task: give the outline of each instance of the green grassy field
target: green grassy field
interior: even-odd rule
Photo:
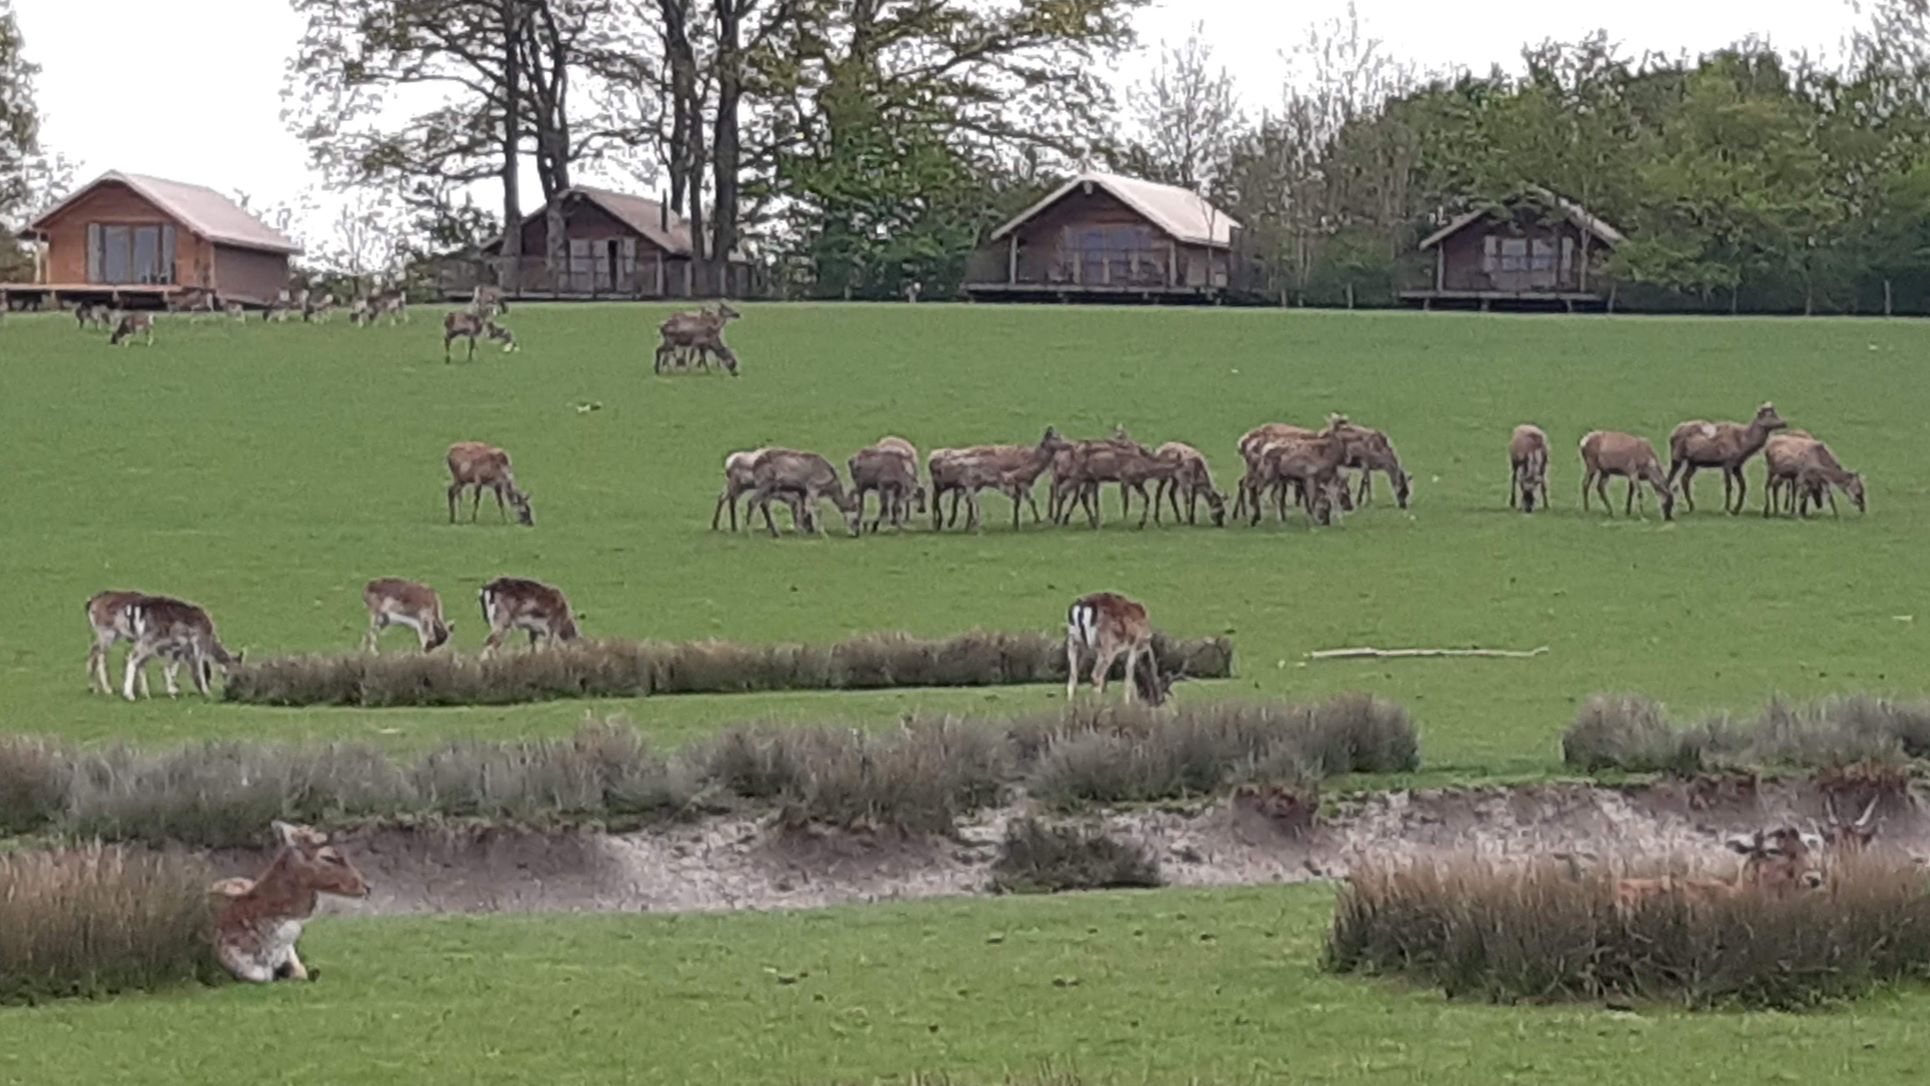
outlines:
[[[1218,1083],[1777,1082],[1917,1082],[1929,1033],[1920,1001],[1881,995],[1842,1012],[1815,1015],[1615,1014],[1583,1008],[1525,1010],[1456,1003],[1381,982],[1328,977],[1317,966],[1329,890],[1308,887],[1205,893],[1166,891],[707,917],[540,917],[317,922],[303,949],[323,971],[317,984],[207,990],[0,1013],[0,1038],[29,1036],[35,1043],[0,1045],[0,1081],[24,1083],[136,1081],[394,1083],[856,1083],[946,1071],[975,1083],[1052,1067],[1094,1082]]]
[[[1919,611],[1915,549],[1930,517],[1919,472],[1927,326],[1909,322],[1576,319],[942,307],[760,306],[733,329],[747,376],[651,378],[646,365],[656,309],[518,307],[524,352],[444,366],[429,312],[404,328],[164,322],[156,347],[113,350],[62,318],[13,319],[0,329],[0,426],[8,437],[0,563],[15,596],[0,641],[5,726],[90,739],[324,735],[409,739],[568,730],[584,704],[448,712],[276,711],[187,701],[130,706],[83,693],[84,598],[110,585],[176,593],[208,605],[229,644],[261,653],[353,647],[364,623],[358,587],[374,575],[418,576],[442,590],[463,646],[481,641],[474,589],[498,573],[537,576],[567,589],[594,635],[821,640],[888,627],[935,635],[973,627],[1054,628],[1074,595],[1110,586],[1142,598],[1173,633],[1234,635],[1241,677],[1184,689],[1184,696],[1300,695],[1363,687],[1407,703],[1424,725],[1428,765],[1470,775],[1547,772],[1577,700],[1602,689],[1641,689],[1687,712],[1839,690],[1920,691],[1925,623],[1894,618]],[[932,446],[1034,439],[1047,424],[1091,436],[1124,421],[1143,441],[1189,440],[1213,457],[1223,487],[1236,475],[1238,434],[1266,419],[1315,421],[1334,408],[1390,431],[1419,482],[1411,512],[1385,501],[1333,528],[1190,529],[1010,530],[1004,500],[988,495],[988,532],[813,541],[707,531],[725,452],[774,441],[823,451],[837,461],[886,431]],[[1718,480],[1703,478],[1704,511],[1670,526],[1581,515],[1574,444],[1589,427],[1628,428],[1661,440],[1681,417],[1743,417],[1766,397],[1871,478],[1871,515],[1803,524],[1721,516]],[[1053,690],[689,699],[605,704],[672,740],[726,721],[780,716],[885,719],[913,705],[1001,712],[1050,702]],[[470,437],[506,446],[536,503],[536,529],[445,523],[443,448]],[[1505,510],[1507,434],[1524,419],[1544,425],[1556,445],[1553,512],[1529,520]],[[1299,663],[1307,650],[1360,644],[1552,646],[1541,660]]]
[[[229,645],[258,653],[348,649],[362,634],[361,583],[377,574],[418,577],[440,588],[466,648],[482,640],[473,592],[498,573],[539,577],[567,589],[594,636],[824,640],[888,627],[941,636],[971,627],[1056,628],[1071,597],[1105,587],[1132,593],[1175,635],[1231,633],[1239,649],[1237,680],[1181,687],[1180,697],[1309,696],[1360,688],[1404,702],[1420,721],[1428,773],[1463,778],[1557,773],[1557,736],[1589,692],[1638,689],[1689,713],[1846,690],[1921,694],[1926,634],[1919,550],[1930,516],[1921,472],[1930,326],[1915,322],[1502,317],[940,307],[750,306],[732,333],[746,376],[651,378],[647,364],[659,308],[526,306],[510,316],[526,349],[444,366],[431,311],[402,328],[162,322],[156,347],[116,350],[62,318],[10,318],[1,328],[0,572],[13,595],[0,635],[0,729],[158,744],[202,737],[355,737],[408,746],[457,735],[563,734],[588,710],[625,713],[670,743],[737,721],[776,718],[884,722],[913,707],[999,713],[1052,705],[1053,688],[680,698],[446,711],[276,710],[163,699],[134,706],[84,693],[85,597],[106,586],[172,592],[208,605]],[[0,1081],[151,1079],[219,1060],[220,1076],[340,1081],[818,1081],[931,1071],[1028,1072],[1057,1052],[1097,1079],[1535,1081],[1900,1079],[1921,1063],[1923,998],[1888,996],[1827,1017],[1643,1015],[1484,1008],[1315,972],[1327,893],[1308,889],[936,904],[794,915],[321,921],[309,936],[325,982],[0,1012]],[[1332,528],[1133,529],[1114,520],[1103,531],[1011,529],[1004,501],[988,496],[989,531],[814,541],[708,531],[725,452],[776,442],[844,457],[887,431],[933,446],[1036,439],[1046,425],[1093,437],[1124,421],[1140,440],[1196,443],[1230,486],[1238,435],[1263,420],[1316,422],[1332,409],[1390,432],[1418,482],[1411,512],[1382,502]],[[1660,442],[1683,417],[1743,418],[1765,398],[1871,479],[1871,514],[1799,523],[1759,519],[1760,464],[1751,467],[1752,515],[1721,516],[1719,479],[1700,481],[1703,510],[1672,525],[1580,514],[1575,443],[1588,428],[1634,429]],[[537,528],[445,523],[443,449],[464,438],[506,446],[536,506]],[[1552,512],[1527,519],[1506,509],[1507,434],[1518,421],[1539,422],[1555,442]],[[1299,664],[1305,651],[1362,644],[1552,647],[1536,660]]]

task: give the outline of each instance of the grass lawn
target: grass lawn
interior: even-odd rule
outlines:
[[[497,573],[537,576],[567,589],[593,635],[823,640],[887,627],[940,636],[974,626],[1054,629],[1072,596],[1107,586],[1141,597],[1171,632],[1235,636],[1240,678],[1182,689],[1183,696],[1308,695],[1360,687],[1406,702],[1423,724],[1428,766],[1461,776],[1547,773],[1577,701],[1596,690],[1641,689],[1689,712],[1841,690],[1920,692],[1926,623],[1917,545],[1930,523],[1921,464],[1930,326],[1919,322],[1352,315],[1279,312],[755,305],[733,330],[746,376],[651,378],[646,365],[658,308],[521,306],[512,317],[526,350],[443,364],[432,309],[402,328],[163,322],[155,348],[111,349],[64,317],[15,318],[0,327],[0,433],[7,435],[0,568],[13,592],[11,621],[0,627],[0,727],[91,739],[349,735],[411,743],[453,734],[561,733],[582,719],[584,703],[451,711],[287,711],[165,700],[133,707],[83,693],[84,598],[110,585],[181,594],[209,606],[230,646],[266,653],[353,647],[365,622],[358,589],[372,575],[416,576],[440,587],[464,647],[484,636],[473,591]],[[1124,422],[1144,441],[1188,440],[1209,453],[1224,488],[1237,476],[1236,437],[1262,420],[1317,421],[1334,408],[1390,432],[1418,480],[1415,508],[1403,514],[1387,500],[1333,528],[1187,529],[1009,530],[1008,506],[988,495],[988,532],[813,541],[708,532],[724,453],[770,442],[821,450],[837,461],[887,431],[933,446],[1035,439],[1048,423],[1081,437]],[[1704,510],[1671,526],[1580,514],[1575,442],[1589,427],[1631,428],[1659,442],[1681,417],[1743,418],[1765,398],[1871,478],[1871,515],[1803,524],[1721,516],[1718,479],[1700,481]],[[777,716],[885,720],[914,705],[999,713],[1050,704],[1043,689],[683,699],[604,704],[673,741],[724,722]],[[446,524],[442,451],[459,438],[506,446],[537,510],[537,528]],[[1507,512],[1505,443],[1513,424],[1540,423],[1556,444],[1553,512],[1530,519]],[[1360,644],[1552,647],[1544,659],[1298,663],[1307,650]]]
[[[1921,998],[1885,996],[1817,1015],[1612,1014],[1589,1008],[1505,1008],[1459,1003],[1392,983],[1330,977],[1317,969],[1330,892],[1318,887],[1203,893],[1164,891],[703,917],[600,916],[316,922],[303,949],[323,970],[318,984],[207,990],[0,1012],[0,1082],[193,1081],[215,1086],[263,1081],[353,1083],[856,1082],[944,1071],[972,1083],[1053,1067],[1095,1082],[1318,1082],[1533,1083],[1918,1081],[1929,1032]]]

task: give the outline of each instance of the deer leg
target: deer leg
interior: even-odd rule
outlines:
[[[136,700],[135,689],[137,675],[144,677],[144,667],[148,659],[153,653],[153,648],[138,643],[129,651],[126,661],[122,694],[127,701]]]
[[[378,635],[380,630],[386,627],[387,623],[383,615],[379,613],[371,617],[371,622],[363,640],[363,652],[376,652],[378,648]]]
[[[1371,483],[1372,479],[1372,469],[1363,469],[1356,504],[1365,505],[1371,497],[1372,489]]]
[[[1732,470],[1735,486],[1735,497],[1733,506],[1726,509],[1732,515],[1737,515],[1742,511],[1745,501],[1747,490],[1746,477],[1740,465]],[[1728,488],[1728,476],[1725,476],[1725,494]]]
[[[1135,702],[1137,693],[1134,676],[1140,653],[1139,646],[1135,644],[1128,647],[1126,653],[1126,665],[1123,686],[1125,691],[1124,700],[1128,703]]]
[[[1080,652],[1080,643],[1075,632],[1069,631],[1066,644],[1067,668],[1066,697],[1069,701],[1074,697],[1079,674]]]
[[[1148,496],[1143,484],[1134,484],[1134,488],[1137,492],[1142,503],[1142,514],[1138,526],[1142,530],[1147,524],[1149,511],[1153,509],[1153,501]],[[1126,485],[1122,483],[1122,493]]]
[[[450,523],[455,523],[457,519],[457,507],[462,487],[459,483],[450,485],[447,491]]]
[[[492,491],[499,507],[499,515],[503,523],[507,522],[505,498],[504,493],[504,484],[499,482],[492,485]]]
[[[287,979],[301,981],[306,981],[310,979],[309,972],[299,958],[294,947],[290,946],[283,976]]]
[[[1686,461],[1679,462],[1683,469],[1681,480],[1681,491],[1688,510],[1693,512],[1695,508],[1692,492],[1692,480],[1697,470],[1695,465]],[[1673,482],[1674,471],[1672,467],[1671,474],[1671,482]]]
[[[511,630],[510,626],[492,623],[491,631],[479,651],[479,657],[487,656],[500,647],[504,639]]]
[[[1099,696],[1103,697],[1112,666],[1117,660],[1120,650],[1117,646],[1106,646],[1097,651],[1092,678],[1095,691]]]
[[[197,649],[192,652],[189,659],[191,674],[198,693],[205,698],[211,696],[212,664],[211,657]]]
[[[1591,470],[1584,474],[1581,489],[1581,496],[1584,512],[1588,512],[1590,486],[1594,479],[1594,474]]]
[[[97,638],[89,650],[87,664],[89,683],[89,691],[112,692],[106,672],[107,645]]]
[[[1044,523],[1030,485],[1022,491],[1025,500],[1033,516],[1035,525]]]
[[[735,502],[731,495],[731,490],[728,484],[725,489],[721,491],[714,507],[713,518],[711,525],[711,530],[718,530],[725,503],[730,500],[732,510],[733,530],[735,530]]]
[[[1608,480],[1609,476],[1605,472],[1597,475],[1596,480],[1596,492],[1606,512],[1612,516],[1612,508],[1607,491]]]

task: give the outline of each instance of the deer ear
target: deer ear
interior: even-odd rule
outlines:
[[[302,832],[300,828],[290,823],[276,819],[271,825],[279,845],[292,848],[298,846],[302,839]]]
[[[1725,839],[1725,845],[1734,852],[1747,855],[1756,852],[1760,847],[1759,834],[1734,834]]]

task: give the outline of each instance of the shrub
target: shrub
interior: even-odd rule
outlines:
[[[1162,881],[1158,862],[1142,844],[1118,840],[1100,831],[1066,825],[1048,825],[1031,818],[1019,818],[1010,823],[999,854],[992,867],[991,889],[997,893],[1054,893],[1077,890],[1160,886]]]
[[[46,741],[24,736],[0,738],[0,837],[36,832],[44,828],[65,805],[67,786],[67,757],[65,751]]]
[[[1450,996],[1469,996],[1497,1002],[1626,999],[1674,1002],[1697,1008],[1724,1006],[1794,1009],[1865,994],[1879,983],[1930,976],[1930,897],[1917,870],[1846,857],[1826,890],[1780,897],[1750,893],[1699,904],[1663,898],[1624,913],[1614,904],[1614,879],[1605,873],[1579,877],[1553,862],[1506,870],[1468,859],[1433,864],[1358,867],[1340,890],[1324,960],[1329,970],[1399,976],[1441,987]]]
[[[32,1002],[53,997],[94,996],[218,978],[211,949],[210,872],[190,857],[97,846],[70,851],[0,854],[0,1003]]]
[[[1718,767],[1818,768],[1861,762],[1897,763],[1930,752],[1930,705],[1898,703],[1861,695],[1796,706],[1774,701],[1752,719],[1740,720],[1720,715],[1688,728],[1674,728],[1656,703],[1636,696],[1592,697],[1563,737],[1564,762],[1585,771],[1670,772],[1687,775]]]
[[[945,640],[926,640],[899,633],[874,634],[826,646],[747,646],[715,641],[669,644],[622,641],[581,641],[536,652],[512,652],[481,659],[452,653],[275,657],[246,663],[230,673],[222,694],[227,701],[280,706],[347,705],[374,707],[512,704],[555,699],[799,690],[868,689],[908,686],[945,687],[1064,682],[1064,645],[1057,635],[976,631]],[[1158,635],[1155,642],[1162,659],[1176,661],[1193,678],[1223,678],[1231,675],[1232,647],[1225,637],[1176,642]]]

